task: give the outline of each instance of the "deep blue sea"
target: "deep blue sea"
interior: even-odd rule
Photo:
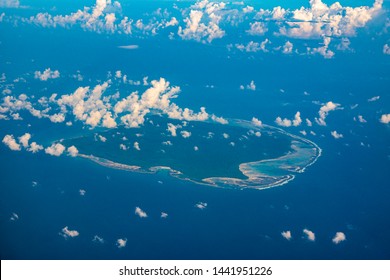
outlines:
[[[164,174],[142,174],[107,168],[82,158],[49,156],[42,151],[34,154],[23,151],[12,151],[0,143],[0,259],[390,259],[390,125],[379,122],[380,115],[390,113],[390,56],[382,54],[382,46],[388,41],[389,35],[375,35],[383,28],[379,23],[366,26],[350,39],[355,48],[353,52],[339,52],[332,60],[317,56],[230,52],[225,46],[232,42],[225,37],[208,44],[177,39],[169,40],[162,36],[130,36],[85,31],[80,28],[45,28],[31,24],[0,22],[0,73],[6,73],[8,83],[23,76],[28,82],[15,84],[11,95],[49,96],[53,93],[69,94],[80,86],[95,86],[98,82],[107,80],[107,72],[120,70],[131,79],[140,80],[147,75],[150,81],[162,77],[182,89],[175,104],[197,111],[202,105],[211,113],[228,118],[251,120],[253,116],[272,126],[277,116],[291,118],[299,110],[303,119],[302,126],[285,128],[288,132],[299,135],[302,130],[308,131],[306,137],[322,148],[322,155],[315,164],[286,185],[265,190],[215,188],[179,180]],[[47,147],[56,140],[80,136],[92,131],[75,120],[72,126],[52,123],[47,119],[33,118],[28,112],[20,111],[23,121],[0,120],[0,138],[7,134],[19,136],[29,131],[33,136],[33,140]],[[59,1],[41,7],[26,0],[31,9],[3,9],[7,15],[30,16],[55,6],[65,14],[75,10]],[[123,3],[123,13],[133,16],[173,5],[168,1],[156,1],[148,6],[137,2]],[[314,124],[321,105],[329,101],[337,102],[342,109],[330,112],[326,119],[327,127]],[[61,71],[61,78],[42,82],[34,79],[34,71],[49,68]],[[147,88],[121,87],[113,84],[110,93],[119,90],[122,98],[135,90],[143,91]],[[66,239],[59,234],[65,226],[80,233],[78,237]],[[345,233],[346,240],[336,245],[331,241],[337,231]],[[240,90],[238,86],[249,84],[253,79],[256,83],[256,91]],[[305,238],[304,229],[313,231],[316,237],[314,242]],[[141,219],[133,212],[139,206],[149,217]],[[118,248],[115,241],[120,238],[127,239],[126,247]],[[345,137],[335,140],[329,132],[336,130]],[[291,230],[292,240],[283,239],[281,232]],[[78,70],[84,77],[83,82],[71,78]],[[91,241],[96,234],[105,240],[102,244]],[[139,45],[133,50],[117,48],[124,45]],[[205,210],[194,207],[199,202],[207,203]],[[361,114],[368,123],[353,121]],[[313,121],[312,128],[305,125],[305,117]],[[375,96],[381,96],[375,103],[366,101]],[[9,219],[14,212],[20,217],[15,221]],[[312,44],[302,39],[296,45]],[[168,213],[168,218],[160,218],[161,212]],[[86,1],[85,6],[92,6],[95,1]],[[86,191],[84,197],[79,194],[80,188]],[[343,1],[346,6],[353,1]]]

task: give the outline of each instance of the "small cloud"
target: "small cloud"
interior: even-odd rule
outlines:
[[[194,146],[194,151],[198,151],[200,149],[196,146]]]
[[[338,139],[343,138],[343,135],[338,133],[337,131],[332,131],[331,134],[335,139]]]
[[[65,150],[65,146],[59,143],[55,144],[53,144],[45,149],[45,153],[46,153],[53,156],[60,156]]]
[[[168,217],[168,214],[164,212],[161,212],[161,216],[160,217],[165,219],[166,218]]]
[[[116,243],[117,247],[120,248],[124,248],[126,246],[127,242],[127,238],[123,238],[125,239],[118,239]]]
[[[107,138],[101,135],[98,135],[99,140],[104,143],[105,142],[107,141]]]
[[[124,45],[122,46],[118,46],[118,48],[130,50],[134,50],[139,48],[139,45]]]
[[[18,138],[19,139],[19,143],[23,145],[22,146],[25,148],[28,148],[29,144],[29,140],[31,139],[31,134],[27,133],[25,133],[25,134]]]
[[[375,96],[371,98],[370,98],[366,101],[371,102],[372,102],[376,101],[380,99],[380,96]]]
[[[230,137],[229,134],[225,133],[222,134],[223,138],[228,139]]]
[[[196,207],[203,210],[204,209],[207,207],[207,203],[201,202],[198,203],[194,206]]]
[[[139,151],[141,150],[138,142],[134,142],[133,146],[134,148],[135,149]]]
[[[189,138],[191,136],[191,132],[187,131],[184,131],[184,130],[180,132],[183,138]]]
[[[254,117],[253,117],[251,121],[253,125],[258,126],[262,126],[262,121]]]
[[[139,216],[141,218],[146,218],[148,217],[147,213],[142,210],[141,208],[137,207],[135,209],[135,214]]]
[[[80,188],[79,193],[81,196],[85,196],[86,192],[86,190],[82,189],[81,190]]]
[[[307,229],[305,229],[304,228],[303,233],[306,234],[306,238],[311,241],[315,241],[315,236],[314,232],[311,231]]]
[[[16,213],[12,213],[10,219],[11,221],[15,221],[19,219],[19,217]]]
[[[20,145],[16,142],[14,136],[12,135],[5,135],[2,141],[8,148],[14,151],[20,151],[21,149]]]
[[[380,122],[385,124],[389,124],[390,122],[390,114],[383,114],[380,119]],[[4,143],[4,140],[3,141]]]
[[[254,81],[253,80],[249,83],[251,84],[245,85],[247,86],[241,85],[240,88],[241,90],[245,90],[244,89],[255,91],[256,90],[256,86]]]
[[[59,234],[65,238],[66,240],[68,237],[72,237],[73,238],[79,236],[79,232],[75,230],[70,230],[69,231],[68,226],[67,226],[62,229],[62,230]]]
[[[295,126],[295,127],[299,126],[302,122],[302,121],[299,110],[295,115],[293,120],[290,120],[286,118],[282,119],[281,117],[277,117],[275,120],[275,123],[280,126],[286,127]]]
[[[31,146],[26,150],[31,152],[34,153],[35,153],[41,150],[43,150],[43,146],[36,143],[37,142],[33,142],[29,145]]]
[[[103,244],[104,243],[104,239],[101,237],[97,235],[96,234],[92,240],[92,241],[96,243]]]
[[[55,79],[60,77],[60,72],[57,70],[52,71],[50,68],[48,68],[42,72],[38,71],[35,71],[34,75],[35,79],[38,79],[42,81],[47,81],[49,79]]]
[[[76,157],[77,156],[79,152],[77,148],[76,147],[72,145],[72,146],[67,149],[68,155],[72,157]]]
[[[281,233],[281,234],[285,239],[290,240],[292,238],[291,231],[284,231],[282,232]]]
[[[337,232],[333,239],[332,240],[333,243],[338,244],[341,242],[346,240],[346,237],[344,233],[342,232]]]
[[[325,120],[329,112],[336,110],[340,105],[341,104],[333,103],[331,100],[321,107],[318,113],[319,114],[319,118],[315,118],[317,124],[324,126],[326,126],[326,124]]]

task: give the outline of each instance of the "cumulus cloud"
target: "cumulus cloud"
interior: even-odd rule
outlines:
[[[201,210],[206,209],[207,205],[207,203],[202,202],[198,202],[200,203],[195,204],[195,207],[201,209]]]
[[[380,122],[385,124],[389,124],[390,122],[390,114],[383,114],[380,119]],[[4,140],[3,141],[4,143]]]
[[[73,145],[70,147],[69,146],[67,150],[68,154],[69,155],[72,157],[76,157],[77,156],[79,152],[77,148]]]
[[[69,231],[68,226],[67,226],[62,229],[62,230],[59,234],[65,238],[66,239],[70,237],[73,238],[79,236],[79,232],[75,230],[70,230]]]
[[[286,127],[295,126],[295,127],[301,125],[302,121],[299,110],[295,115],[294,118],[295,119],[290,120],[286,118],[282,119],[281,117],[277,117],[275,120],[275,123],[280,126]]]
[[[253,117],[251,121],[253,125],[261,127],[259,126],[262,126],[262,121],[254,117]]]
[[[306,236],[307,239],[311,241],[315,241],[315,236],[314,232],[311,231],[307,229],[304,229],[303,232]]]
[[[65,146],[59,143],[55,143],[57,144],[53,144],[45,149],[45,153],[46,153],[53,156],[58,156],[62,155],[62,154],[65,150]]]
[[[282,53],[287,54],[291,54],[293,50],[293,44],[289,41],[288,41],[283,45],[282,49]]]
[[[331,100],[321,107],[318,113],[319,114],[319,118],[315,118],[315,120],[319,125],[326,126],[326,124],[325,120],[329,113],[330,112],[336,110],[338,107],[339,109],[340,104],[334,103]]]
[[[18,138],[19,139],[19,143],[25,148],[28,148],[29,146],[29,141],[31,138],[31,134],[27,133],[25,133],[25,134]]]
[[[343,138],[343,134],[341,134],[336,131],[332,131],[331,134],[335,139],[338,139]]]
[[[37,153],[38,151],[43,150],[43,146],[36,143],[37,142],[32,142],[30,145],[30,146],[27,150],[33,153]]]
[[[218,117],[213,114],[211,117],[212,120],[218,123],[224,124],[228,124],[228,120],[226,120],[226,119],[222,117]]]
[[[260,51],[264,52],[268,52],[267,45],[267,44],[271,44],[270,43],[269,39],[266,39],[261,42],[260,43],[252,41],[251,41],[245,45],[243,44],[235,44],[235,46],[238,50],[243,51],[250,53],[255,53]]]
[[[346,240],[346,237],[344,233],[342,232],[337,232],[333,239],[332,240],[333,243],[338,244],[341,242]]]
[[[21,146],[17,143],[13,135],[5,135],[2,141],[8,148],[14,151],[19,151],[21,150]]]
[[[183,131],[180,132],[181,136],[184,138],[189,138],[191,136],[191,132],[183,130]]]
[[[127,238],[123,238],[125,239],[117,239],[117,240],[116,244],[118,248],[124,248],[126,246],[127,242]]]
[[[142,210],[141,208],[137,207],[135,209],[135,214],[139,216],[141,218],[146,218],[148,217],[147,213]]]
[[[177,131],[176,133],[177,127],[171,123],[168,123],[167,126],[168,126],[167,131],[171,133],[171,136],[176,137],[177,135]]]
[[[282,233],[281,231],[281,235],[284,236],[282,237],[288,240],[290,240],[292,238],[291,231],[284,231]]]
[[[225,35],[225,31],[220,28],[219,24],[222,19],[221,11],[226,7],[226,3],[220,2],[214,2],[202,1],[198,2],[191,6],[189,13],[183,20],[185,27],[179,26],[178,30],[178,34],[182,39],[189,40],[195,40],[201,42],[212,42],[214,39],[221,38]]]
[[[265,22],[257,22],[259,21],[251,23],[250,24],[250,29],[246,32],[249,33],[251,35],[264,35],[268,30],[268,29]]]
[[[168,216],[168,214],[164,212],[161,212],[161,213],[160,217],[163,218],[167,218]]]
[[[52,71],[50,68],[48,68],[42,72],[38,71],[35,71],[34,75],[35,79],[38,79],[42,81],[47,81],[49,79],[55,79],[60,77],[60,72],[57,70]]]
[[[80,189],[79,192],[80,196],[85,196],[86,192],[86,190],[82,189]]]

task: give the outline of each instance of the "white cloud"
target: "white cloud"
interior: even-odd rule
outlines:
[[[67,226],[62,229],[62,230],[59,234],[63,236],[66,240],[68,237],[72,237],[73,238],[79,236],[79,232],[75,230],[70,230],[69,231],[68,226]]]
[[[264,52],[268,52],[267,47],[266,49],[267,44],[272,43],[268,40],[270,39],[265,39],[260,43],[252,41],[246,44],[248,45],[239,44],[235,44],[235,46],[238,50],[243,51],[245,51],[251,53],[251,52],[255,53],[260,51]]]
[[[0,0],[0,7],[5,8],[16,8],[20,7],[20,3],[19,0]]]
[[[191,132],[183,130],[183,131],[180,132],[182,137],[185,138],[189,138],[191,136]]]
[[[213,114],[211,117],[212,120],[219,123],[224,124],[228,124],[228,121],[226,119],[222,117],[218,117]]]
[[[99,140],[104,143],[105,142],[107,141],[107,138],[101,135],[98,135]]]
[[[28,148],[29,146],[29,141],[31,138],[31,134],[27,133],[25,133],[25,134],[18,138],[19,139],[19,143],[23,145],[22,146],[25,148]]]
[[[173,137],[176,137],[177,135],[177,131],[176,133],[177,127],[171,123],[168,123],[167,126],[168,126],[167,131],[169,131]]]
[[[120,248],[124,248],[126,246],[127,242],[127,238],[123,238],[125,239],[118,239],[116,243],[117,247]]]
[[[101,237],[97,235],[96,234],[92,240],[94,242],[102,244],[104,243],[104,239]]]
[[[252,35],[264,35],[268,30],[267,26],[266,26],[265,22],[252,22],[254,23],[250,23],[250,28],[247,32]]]
[[[318,113],[319,113],[319,118],[315,118],[317,124],[324,126],[326,126],[326,124],[325,120],[329,113],[330,112],[336,110],[340,105],[341,104],[333,103],[331,100],[321,107]]]
[[[141,150],[138,142],[134,142],[133,146],[134,148],[135,149],[139,151]]]
[[[5,135],[2,141],[5,145],[9,147],[9,149],[10,149],[14,151],[20,151],[21,149],[20,145],[16,142],[14,136],[12,135]]]
[[[371,98],[370,98],[366,101],[371,102],[372,102],[376,101],[380,99],[380,96],[375,96]]]
[[[253,125],[261,127],[259,126],[262,126],[262,121],[254,117],[253,117],[251,121]]]
[[[118,46],[118,48],[130,50],[134,50],[139,48],[139,45],[125,45],[123,46]]]
[[[198,146],[194,146],[194,151],[198,151],[199,150]]]
[[[80,196],[85,196],[86,192],[86,190],[82,189],[80,189],[79,192]]]
[[[361,123],[367,123],[367,122],[362,115],[358,115],[358,121]]]
[[[331,38],[329,37],[324,37],[323,40],[323,44],[321,47],[313,48],[314,49],[308,48],[308,52],[311,54],[319,54],[323,56],[324,58],[328,59],[332,58],[335,54],[333,51],[329,50],[329,45],[331,41]]]
[[[223,138],[228,139],[230,137],[229,134],[225,133],[222,134]]]
[[[380,119],[380,122],[385,124],[389,124],[390,122],[390,114],[383,114]],[[4,143],[4,140],[3,141]]]
[[[221,38],[225,35],[225,31],[220,28],[219,24],[222,19],[222,15],[220,13],[221,10],[225,8],[226,4],[222,2],[214,2],[202,1],[194,4],[189,11],[186,18],[182,20],[186,24],[185,28],[179,26],[178,30],[178,34],[182,39],[189,40],[195,40],[201,42],[207,42],[211,43],[214,39]]]
[[[289,41],[287,41],[284,45],[282,49],[282,53],[287,54],[291,54],[293,50],[293,44]]]
[[[290,240],[292,238],[291,231],[284,231],[282,232],[281,233],[281,234],[285,239]]]
[[[315,236],[314,232],[311,231],[307,229],[304,229],[303,232],[304,233],[306,234],[306,238],[311,241],[315,241]]]
[[[36,143],[37,142],[32,142],[30,145],[30,146],[27,150],[33,153],[35,153],[41,150],[43,150],[43,146]]]
[[[168,216],[168,214],[164,212],[161,212],[161,216],[159,217],[163,218],[167,218]]]
[[[207,207],[207,203],[201,202],[200,202],[196,204],[195,207],[203,210],[204,209]]]
[[[242,85],[241,84],[240,89],[243,90],[245,89],[254,91],[256,90],[256,86],[253,80],[249,83],[251,84],[245,85],[247,86]]]
[[[388,44],[385,44],[383,47],[383,53],[387,55],[390,55],[390,48]]]
[[[338,133],[337,131],[332,131],[331,134],[335,139],[338,139],[343,138],[343,135]]]
[[[10,219],[11,221],[15,221],[19,219],[19,217],[16,213],[12,213]]]
[[[129,147],[128,147],[124,144],[120,144],[119,147],[120,149],[125,151],[129,149]]]
[[[337,232],[332,240],[333,243],[338,244],[341,242],[346,240],[346,237],[344,233],[342,232]]]
[[[38,79],[42,81],[47,81],[49,79],[55,79],[60,77],[60,72],[57,70],[52,71],[50,68],[48,68],[42,72],[38,71],[35,71],[34,75],[35,79]]]
[[[54,123],[61,123],[65,121],[65,115],[60,113],[58,114],[56,114],[49,116],[50,121]]]
[[[278,126],[288,127],[293,126],[297,127],[297,126],[301,125],[302,121],[301,116],[300,118],[300,113],[299,111],[294,115],[294,119],[292,120],[287,119],[287,118],[282,119],[281,117],[277,117],[275,120],[276,124],[280,125]]]
[[[53,156],[60,156],[65,150],[65,146],[59,143],[55,143],[57,144],[53,144],[45,149],[45,153],[46,153]]]
[[[72,157],[76,157],[77,156],[79,152],[77,148],[73,145],[70,147],[69,146],[67,150],[68,154],[69,155]]]
[[[147,213],[142,210],[141,208],[137,207],[135,209],[135,214],[139,216],[141,218],[146,218],[148,217]]]

